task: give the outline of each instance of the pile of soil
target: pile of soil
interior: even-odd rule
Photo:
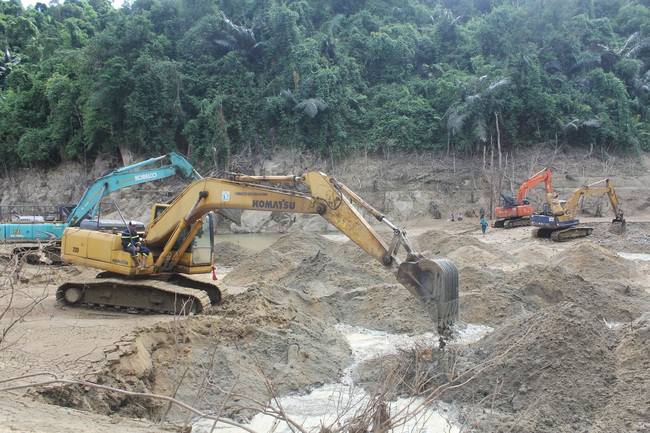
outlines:
[[[470,253],[474,260],[459,260],[461,275],[461,323],[476,323],[492,326],[495,331],[470,347],[454,346],[446,354],[433,347],[427,350],[434,355],[425,368],[435,377],[473,377],[456,390],[442,397],[458,406],[463,424],[478,431],[508,431],[517,424],[524,431],[547,432],[587,429],[603,423],[612,427],[612,418],[604,415],[615,399],[631,408],[642,407],[643,394],[624,389],[620,368],[632,368],[624,359],[634,356],[638,364],[632,373],[641,374],[650,356],[629,342],[643,342],[639,336],[649,332],[647,320],[638,319],[650,309],[650,295],[635,264],[588,240],[577,241],[549,256],[547,265],[522,261],[521,267],[498,269],[498,262],[517,259],[503,250],[503,246],[484,243],[474,235],[457,235],[443,247],[448,257],[463,259]],[[227,400],[231,393],[252,396],[265,401],[275,393],[308,392],[312,387],[335,381],[351,361],[348,347],[334,327],[338,322],[391,332],[415,334],[434,331],[424,308],[393,280],[392,272],[371,260],[357,245],[332,240],[314,233],[297,232],[286,235],[271,247],[242,260],[223,281],[227,288],[231,284],[244,292],[226,298],[216,315],[194,318],[185,336],[190,343],[191,353],[184,360],[188,373],[181,382],[160,372],[178,370],[167,360],[178,359],[178,347],[173,345],[154,351],[158,372],[152,391],[164,394],[178,386],[177,395],[187,401],[199,394],[214,407],[239,420],[253,416],[255,406]],[[375,391],[394,370],[406,369],[415,362],[408,356],[398,360],[377,358],[359,369],[360,384]],[[438,230],[425,232],[415,238],[420,246],[445,235]],[[627,426],[642,426],[644,410],[630,409]],[[456,358],[457,370],[450,375],[438,357],[448,357],[450,352]],[[619,281],[605,278],[604,268],[626,277]],[[182,412],[174,410],[167,414],[168,419],[180,421]],[[615,329],[613,323],[631,323]]]

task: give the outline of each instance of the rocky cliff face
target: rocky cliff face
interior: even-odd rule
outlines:
[[[338,179],[386,216],[390,221],[398,223],[431,219],[448,219],[452,215],[477,216],[482,208],[490,215],[490,210],[497,206],[500,193],[515,194],[520,184],[531,175],[547,166],[552,166],[554,190],[562,197],[568,197],[575,188],[607,178],[612,178],[627,219],[645,214],[650,205],[650,155],[627,159],[613,157],[606,161],[576,151],[559,152],[552,149],[516,152],[502,157],[500,170],[497,157],[492,162],[484,155],[468,158],[429,153],[397,153],[382,156],[354,155],[335,164],[298,151],[282,151],[269,158],[263,157],[239,158],[233,162],[232,170],[252,174],[298,174],[312,170],[322,171]],[[23,169],[0,179],[0,206],[20,204],[75,204],[93,181],[120,166],[117,160],[99,158],[92,165],[69,162],[46,170]],[[177,178],[170,178],[123,189],[107,196],[104,200],[117,203],[125,218],[149,222],[151,205],[156,202],[168,202],[187,186]],[[297,215],[295,219],[265,211],[244,212],[241,227],[223,223],[219,229],[249,232],[283,230],[294,224],[303,229],[318,231],[327,230],[327,225],[318,217]],[[581,213],[585,216],[592,216],[600,210],[605,218],[610,212],[608,199],[603,195],[585,198]],[[529,197],[536,208],[542,205],[544,189],[540,186],[530,191]],[[204,172],[203,176],[218,176],[217,172]]]

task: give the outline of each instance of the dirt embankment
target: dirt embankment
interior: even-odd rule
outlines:
[[[457,406],[463,428],[483,432],[517,431],[530,432],[584,431],[639,432],[649,429],[650,361],[650,260],[620,253],[650,255],[649,220],[642,203],[650,203],[650,191],[638,196],[641,180],[620,174],[621,200],[631,210],[627,232],[618,235],[607,232],[608,218],[585,218],[595,229],[590,238],[560,244],[531,237],[530,228],[490,230],[483,237],[475,217],[453,223],[433,218],[433,212],[488,207],[479,161],[465,168],[463,176],[434,158],[424,161],[409,157],[402,159],[402,170],[392,159],[372,163],[364,159],[339,168],[339,178],[359,192],[406,228],[415,248],[429,256],[453,259],[460,274],[460,332],[470,323],[493,327],[491,334],[468,346],[452,345],[442,353],[433,347],[367,361],[359,371],[356,383],[375,391],[391,376],[405,378],[396,395],[413,395],[415,383],[423,390],[458,380],[462,385],[442,397]],[[63,379],[80,379],[125,390],[171,396],[204,411],[214,411],[243,421],[275,394],[306,391],[338,379],[351,360],[351,351],[335,324],[342,323],[395,333],[418,334],[434,330],[424,307],[394,280],[394,275],[353,244],[330,231],[304,232],[296,224],[272,246],[257,252],[232,242],[217,243],[224,301],[211,315],[182,318],[134,315],[125,312],[57,307],[53,292],[58,283],[93,272],[78,268],[26,267],[29,283],[13,285],[14,303],[8,311],[16,323],[0,348],[1,379],[25,377],[11,384],[36,381],[24,375],[45,372]],[[97,425],[96,431],[155,431],[189,425],[193,415],[162,400],[133,397],[91,387],[58,385],[5,392],[7,408],[0,416],[0,424],[15,430],[52,431]],[[39,295],[44,300],[23,319],[20,315]],[[374,182],[352,170],[363,165]],[[376,229],[390,241],[390,232],[378,224]],[[573,163],[557,160],[557,166],[576,168]],[[626,196],[627,190],[638,195],[635,201]],[[558,175],[560,185],[568,180]]]

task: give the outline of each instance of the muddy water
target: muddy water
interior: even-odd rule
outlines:
[[[617,254],[621,257],[629,260],[646,261],[650,261],[650,254],[634,253],[630,253],[618,252]]]
[[[340,324],[336,328],[346,336],[353,354],[353,363],[344,373],[340,382],[325,385],[312,391],[307,395],[288,395],[280,398],[279,402],[288,417],[302,425],[303,429],[310,431],[319,430],[321,426],[327,426],[336,421],[337,417],[348,418],[364,408],[370,397],[363,389],[355,387],[352,379],[355,367],[362,362],[376,357],[388,355],[413,347],[417,344],[435,345],[438,340],[437,334],[429,333],[416,336],[393,334]],[[404,432],[434,433],[439,432],[458,433],[463,430],[456,422],[455,407],[440,402],[424,411],[420,410],[421,399],[401,399],[390,403],[390,412],[408,419],[404,424],[391,430],[393,433]],[[289,433],[293,431],[283,423],[271,417],[257,414],[246,427],[258,432]],[[458,337],[452,344],[467,344],[478,340],[491,331],[489,327],[469,325],[459,331]],[[215,427],[212,420],[199,421],[193,425],[192,433],[206,433],[210,432],[231,433],[242,432],[240,428],[219,424]]]
[[[393,334],[340,324],[335,328],[346,337],[353,355],[354,362],[342,374],[339,382],[326,384],[314,390],[307,395],[287,395],[280,398],[279,403],[289,418],[301,425],[305,430],[314,431],[335,422],[342,413],[344,407],[347,415],[352,417],[356,412],[364,409],[371,398],[362,388],[356,386],[352,378],[358,365],[370,359],[389,355],[418,346],[436,346],[439,337],[433,333],[414,336],[399,334]],[[424,411],[421,410],[421,401],[416,399],[401,399],[389,403],[391,414],[396,415],[398,412],[410,420],[398,428],[394,428],[391,432],[415,432],[423,433],[446,432],[453,433],[461,431],[461,427],[456,424],[455,408],[441,403]],[[216,242],[231,242],[253,251],[260,251],[272,245],[283,234],[238,234],[234,235],[218,235]],[[253,431],[260,432],[288,433],[293,431],[283,423],[269,416],[257,415],[245,426]],[[193,427],[193,433],[205,433],[213,431],[223,433],[241,432],[241,429],[220,423],[216,427],[212,420],[199,420]],[[489,332],[489,328],[470,325],[459,331],[459,338],[452,344],[465,344],[477,340]],[[326,237],[336,240],[347,241],[345,237],[335,235]],[[271,402],[274,408],[278,406],[275,402]]]

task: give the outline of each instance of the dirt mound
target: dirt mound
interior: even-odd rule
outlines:
[[[503,263],[504,255],[499,253],[494,250],[491,251],[484,247],[480,247],[472,245],[470,246],[463,246],[449,253],[446,257],[454,262],[458,268],[462,268],[467,265],[478,266],[485,266]]]
[[[415,237],[412,241],[415,248],[422,253],[431,257],[438,257],[451,259],[460,268],[470,265],[479,266],[487,266],[502,263],[513,262],[512,257],[495,247],[485,243],[473,236],[467,235],[453,235],[437,230],[429,230]]]
[[[591,241],[585,240],[567,248],[548,263],[554,266],[560,266],[572,272],[577,274],[590,281],[597,281],[614,279],[619,280],[626,280],[639,278],[637,272],[629,262],[614,253]]]
[[[326,296],[341,289],[354,289],[361,286],[394,282],[392,273],[359,247],[350,242],[342,244],[315,233],[303,232],[294,232],[282,237],[269,248],[240,260],[238,265],[223,279],[228,284],[244,286],[274,282],[281,286],[285,286],[293,290],[299,290],[306,295],[316,297]]]
[[[462,269],[462,273],[459,279],[460,289],[460,319],[466,323],[474,323],[494,326],[520,314],[525,310],[521,299],[516,296],[516,288],[506,284],[507,273],[500,270],[488,269],[481,267],[467,266]]]
[[[244,257],[238,257],[238,264],[223,280],[226,285],[244,287],[276,281],[299,264],[304,259],[317,256],[320,251],[334,250],[336,243],[314,233],[304,232],[292,232],[279,239],[269,247],[252,255],[248,254]]]
[[[270,247],[237,265],[223,280],[226,285],[253,287],[261,291],[268,300],[279,305],[290,303],[297,308],[332,324],[342,322],[374,329],[398,332],[430,331],[434,328],[428,314],[416,299],[402,286],[396,283],[393,269],[382,265],[353,242],[336,242],[314,233],[296,232],[284,236]]]
[[[456,249],[463,246],[473,245],[476,246],[477,244],[468,238],[461,240],[461,238],[450,234],[441,230],[429,230],[411,239],[414,246],[418,251],[430,253],[439,256],[443,256]]]
[[[650,313],[646,313],[631,324],[616,329],[622,334],[621,340],[615,350],[617,372],[615,383],[610,387],[611,395],[603,411],[599,414],[595,424],[601,431],[621,431],[621,426],[625,426],[625,431],[634,432],[648,431],[650,427],[650,405],[648,399],[650,395],[650,383],[648,376],[650,365]]]
[[[554,247],[542,245],[536,245],[534,249],[527,245],[512,251],[512,256],[516,258],[518,262],[523,262],[545,264],[549,263],[549,260],[557,253]]]
[[[393,275],[378,263],[358,263],[344,259],[331,250],[319,250],[315,255],[305,258],[277,280],[277,284],[299,291],[308,296],[317,298],[330,295],[341,290],[352,290],[363,287],[386,283],[394,283]]]
[[[592,282],[570,270],[560,266],[550,266],[538,264],[529,264],[515,270],[508,271],[469,265],[462,268],[460,283],[461,294],[460,305],[460,316],[464,322],[484,324],[494,326],[525,312],[532,312],[564,302],[569,301],[603,320],[613,322],[630,322],[650,309],[650,294],[641,286],[626,281],[606,280]],[[624,260],[615,256],[613,259]]]
[[[586,431],[599,412],[603,410],[612,393],[611,384],[616,381],[616,358],[611,349],[615,340],[613,332],[601,321],[588,312],[571,303],[564,303],[541,310],[533,315],[516,318],[474,345],[470,350],[463,370],[477,372],[475,377],[458,390],[452,391],[449,397],[467,404],[464,412],[467,417],[466,422],[479,431],[501,432],[510,431],[517,423],[525,423],[526,431],[545,432],[572,431]],[[479,407],[490,404],[491,412],[482,412]],[[484,399],[484,405],[475,399],[479,396]]]
[[[611,280],[591,282],[569,270],[562,267],[550,267],[539,265],[527,265],[518,272],[512,274],[508,282],[510,286],[518,288],[516,294],[522,298],[531,311],[537,308],[543,308],[565,301],[569,301],[589,312],[595,317],[607,322],[629,322],[640,316],[645,311],[650,310],[650,295],[641,287],[622,281]]]
[[[306,257],[313,256],[320,250],[333,249],[338,243],[316,233],[303,231],[296,231],[281,237],[268,248],[281,254],[285,254],[294,258],[295,261],[299,261]]]
[[[216,263],[223,266],[233,266],[239,263],[254,254],[252,250],[230,241],[224,241],[215,243],[216,259]]]

